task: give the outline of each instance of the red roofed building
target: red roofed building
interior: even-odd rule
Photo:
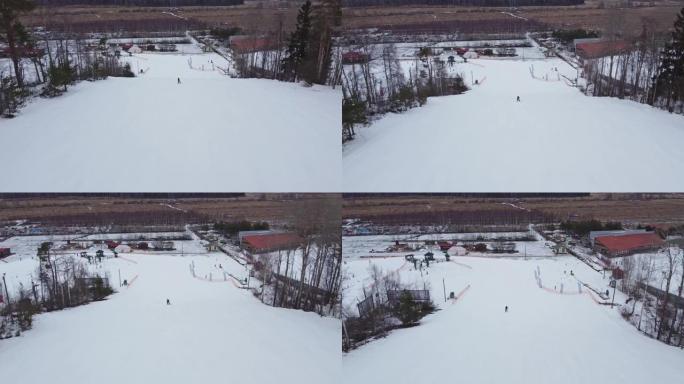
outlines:
[[[7,257],[11,255],[11,251],[10,248],[0,248],[0,259]]]
[[[365,63],[369,61],[369,55],[360,52],[354,51],[349,51],[342,54],[342,60],[343,64],[354,64]]]
[[[439,245],[441,251],[447,251],[454,245],[450,242],[446,241],[438,241],[438,245]]]
[[[242,247],[251,253],[256,253],[254,254],[297,248],[302,243],[303,239],[294,233],[269,233],[265,234],[247,235],[242,238]]]
[[[651,251],[659,249],[665,242],[656,233],[650,233],[645,233],[616,236],[602,236],[596,238],[594,247],[595,251],[599,252],[605,256],[612,257],[626,256],[634,253]]]
[[[239,54],[256,52],[275,49],[277,45],[275,40],[268,38],[264,37],[248,36],[234,36],[230,38],[230,47],[234,52]]]
[[[584,41],[575,43],[575,51],[578,56],[585,60],[592,59],[614,55],[618,55],[626,52],[631,48],[631,44],[623,40],[599,40],[597,41]]]

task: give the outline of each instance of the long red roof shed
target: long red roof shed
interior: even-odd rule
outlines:
[[[613,55],[618,55],[627,52],[631,46],[627,41],[621,40],[612,41],[606,40],[600,40],[602,41],[579,42],[575,45],[576,53],[584,59],[591,59]]]
[[[619,236],[601,236],[596,238],[595,242],[611,253],[615,254],[624,253],[641,249],[656,248],[664,244],[664,242],[656,233],[640,233],[636,234],[632,234]]]
[[[267,234],[245,235],[242,240],[243,244],[254,252],[263,252],[282,249],[295,248],[302,242],[302,238],[293,233],[271,233]]]

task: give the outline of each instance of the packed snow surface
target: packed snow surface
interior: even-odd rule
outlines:
[[[70,309],[37,315],[34,319],[33,328],[20,336],[0,341],[0,370],[4,383],[96,383],[110,384],[224,382],[246,383],[321,383],[340,376],[340,324],[338,320],[300,311],[274,308],[262,304],[247,290],[239,288],[232,278],[224,279],[224,271],[241,279],[246,276],[244,268],[222,253],[207,253],[196,241],[194,247],[188,241],[185,249],[193,253],[160,254],[135,252],[118,258],[109,257],[98,267],[107,270],[118,292],[106,300]],[[26,245],[16,248],[18,253],[0,264],[0,274],[7,273],[8,285],[27,280],[29,273],[37,267],[35,251]],[[118,271],[129,283],[128,287],[118,287]],[[189,270],[194,263],[195,277]],[[168,297],[172,305],[165,304]]]
[[[21,110],[15,119],[0,119],[0,163],[5,164],[0,192],[96,191],[101,192],[134,191],[157,192],[190,191],[220,192],[241,191],[279,192],[286,191],[339,191],[341,166],[340,151],[341,92],[321,86],[306,87],[298,84],[258,79],[236,79],[223,74],[231,64],[217,54],[141,54],[126,58],[137,78],[110,78],[103,81],[79,83],[62,96],[52,99],[37,99]]]
[[[676,177],[684,166],[684,155],[680,143],[684,141],[684,117],[630,101],[613,98],[588,97],[569,84],[577,78],[576,70],[560,59],[511,60],[482,58],[454,64],[448,71],[461,74],[472,89],[461,95],[430,98],[426,105],[400,114],[389,114],[367,127],[357,127],[357,138],[346,145],[343,152],[343,190],[350,192],[385,192],[556,191],[560,192],[587,191],[633,192],[638,191],[678,191],[684,188],[684,179]]]
[[[510,258],[456,257],[449,262],[431,263],[429,268],[417,271],[404,258],[366,259],[345,256],[346,270],[350,279],[346,290],[354,297],[372,282],[368,273],[370,265],[376,264],[386,273],[393,273],[404,282],[413,283],[419,288],[427,286],[440,310],[424,318],[419,326],[392,331],[388,336],[371,342],[343,356],[343,383],[442,383],[446,382],[527,384],[544,383],[570,384],[579,383],[631,384],[647,382],[670,383],[679,382],[684,374],[684,351],[646,337],[620,316],[618,308],[599,304],[602,300],[587,288],[577,284],[581,281],[598,290],[605,290],[609,280],[570,255],[535,259]],[[460,299],[444,302],[443,290],[460,295]],[[615,300],[616,304],[624,304],[626,297],[618,291]],[[538,268],[543,289],[539,287],[534,273]],[[353,299],[345,304],[353,305]]]

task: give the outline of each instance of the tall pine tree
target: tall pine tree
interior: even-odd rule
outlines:
[[[676,102],[684,99],[684,8],[682,8],[674,24],[674,29],[671,40],[664,48],[661,58],[660,73],[656,80],[657,92],[655,96],[664,96],[666,99],[666,106],[670,112]]]
[[[314,8],[310,43],[309,56],[305,63],[303,70],[303,76],[304,80],[310,83],[323,84],[327,82],[332,59],[332,39],[334,28],[340,26],[341,21],[340,16],[341,8],[341,4],[339,0],[321,0]]]
[[[310,0],[307,0],[302,6],[298,13],[296,27],[295,31],[290,36],[286,56],[282,62],[283,72],[288,80],[295,81],[299,79],[303,63],[308,58],[309,42],[312,23],[311,21],[312,5]]]
[[[358,124],[367,124],[367,116],[366,118],[367,110],[366,103],[356,98],[344,98],[342,105],[342,115],[343,137],[343,142],[354,138],[355,134],[354,127]]]

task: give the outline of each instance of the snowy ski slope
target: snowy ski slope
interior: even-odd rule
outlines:
[[[110,277],[119,291],[105,301],[35,316],[33,328],[21,336],[0,341],[0,370],[3,382],[32,384],[45,383],[61,384],[76,383],[132,384],[155,383],[238,383],[251,384],[280,382],[321,383],[340,376],[340,324],[338,320],[300,311],[274,308],[262,304],[247,290],[239,289],[232,279],[224,280],[222,272],[227,271],[241,279],[246,276],[244,268],[222,253],[203,253],[197,241],[194,246],[186,245],[187,255],[174,254],[134,253],[104,260],[102,268],[110,272]],[[24,254],[12,256],[6,262],[0,262],[0,270],[14,283],[26,278],[31,269],[28,264],[32,262],[35,270],[38,261],[28,251],[29,247],[17,247]],[[118,271],[131,285],[118,289]],[[190,272],[190,264],[195,264],[195,278]],[[167,297],[172,305],[165,305]]]
[[[322,86],[306,87],[297,84],[257,79],[234,79],[221,74],[230,64],[218,54],[140,54],[127,59],[138,78],[113,78],[92,83],[84,82],[73,87],[63,96],[49,100],[37,99],[21,110],[17,118],[0,120],[0,163],[5,165],[0,192],[98,191],[103,192],[136,191],[154,192],[195,191],[214,192],[247,191],[273,192],[292,191],[340,191],[340,151],[341,91]]]
[[[448,72],[461,73],[468,84],[478,80],[471,90],[462,95],[431,98],[425,106],[400,114],[389,114],[368,127],[358,127],[356,139],[345,146],[343,153],[343,186],[347,192],[460,192],[595,191],[630,192],[650,190],[677,191],[684,187],[684,180],[677,177],[684,165],[684,154],[679,143],[684,142],[684,116],[675,115],[634,102],[612,98],[587,97],[570,85],[568,79],[576,79],[576,70],[560,59],[507,60],[503,59],[475,59],[449,67]]]
[[[349,290],[354,296],[369,282],[367,270],[370,263],[376,263],[387,272],[394,272],[405,282],[429,285],[432,297],[441,309],[423,319],[420,326],[393,331],[389,336],[369,343],[343,356],[343,383],[435,383],[456,382],[486,384],[540,384],[544,383],[569,384],[579,383],[634,384],[646,382],[671,383],[679,382],[684,374],[684,351],[646,337],[621,317],[617,308],[598,304],[600,298],[585,288],[580,293],[577,283],[578,278],[598,289],[606,289],[608,281],[572,256],[558,256],[541,259],[493,259],[477,257],[456,257],[450,262],[432,263],[423,277],[401,258],[375,259],[346,259],[347,272],[351,277]],[[445,303],[443,297],[443,280],[447,292],[461,293],[460,299]],[[539,268],[544,289],[537,285],[534,271]],[[625,298],[617,292],[616,303],[624,303]],[[509,306],[509,312],[504,314],[504,306]],[[559,293],[562,283],[564,295]]]

